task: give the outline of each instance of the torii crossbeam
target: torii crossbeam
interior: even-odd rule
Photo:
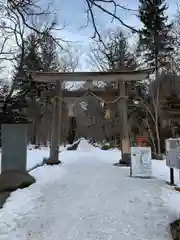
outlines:
[[[118,82],[118,87],[119,95],[123,97],[119,101],[119,109],[121,121],[120,131],[121,139],[122,158],[121,161],[123,163],[130,163],[130,147],[128,129],[127,106],[125,95],[126,95],[125,82],[132,81],[142,81],[148,78],[151,73],[152,75],[155,69],[144,69],[142,70],[127,70],[119,71],[97,72],[30,72],[32,77],[32,81],[42,83],[54,83],[56,86],[56,96],[63,97],[62,82],[66,81],[66,82],[70,81],[71,82],[92,80],[95,81],[103,81],[107,82],[116,81]],[[59,148],[61,133],[60,125],[61,119],[62,103],[56,98],[54,102],[53,113],[51,142],[50,151],[49,161],[56,163],[60,160],[58,158],[59,152]],[[69,92],[69,98],[71,95]]]

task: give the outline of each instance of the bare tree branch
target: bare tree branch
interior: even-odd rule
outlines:
[[[79,54],[80,54],[72,45],[68,44],[65,47],[64,45],[64,49],[60,51],[59,56],[59,70],[63,72],[74,72],[79,65]]]
[[[68,42],[62,38],[56,37],[51,33],[58,30],[62,30],[66,27],[65,23],[62,28],[56,28],[56,22],[54,10],[52,10],[52,4],[48,4],[47,8],[43,9],[40,6],[38,1],[34,0],[20,0],[16,1],[12,0],[8,0],[7,4],[0,4],[0,17],[1,15],[0,24],[0,37],[2,38],[2,42],[0,45],[0,60],[7,60],[13,63],[16,58],[17,50],[22,52],[23,57],[23,46],[26,36],[31,32],[35,33],[40,37],[38,38],[43,38],[46,34],[51,38],[56,45],[63,49],[63,44]]]
[[[89,57],[89,62],[93,68],[95,68],[101,71],[107,71],[111,69],[111,70],[116,68],[116,65],[118,61],[122,68],[124,64],[124,67],[129,68],[133,68],[137,67],[136,64],[135,60],[134,53],[131,53],[129,47],[126,36],[122,31],[122,30],[118,28],[114,30],[109,30],[101,37],[102,41],[101,41],[94,39],[94,41],[92,45],[91,45]]]
[[[131,11],[137,11],[127,8],[124,6],[117,3],[116,4],[116,0],[86,0],[87,6],[86,14],[87,16],[87,21],[86,26],[91,22],[93,26],[94,30],[94,34],[92,38],[94,38],[97,36],[100,42],[102,40],[98,29],[96,24],[95,17],[94,8],[97,9],[98,9],[105,13],[112,18],[111,22],[113,22],[115,20],[119,21],[121,24],[123,26],[127,28],[133,32],[134,33],[138,33],[138,30],[131,26],[125,23],[118,15],[118,10],[121,9]],[[109,8],[110,10],[113,6],[113,12],[110,11]],[[102,5],[107,5],[107,7],[106,7]]]

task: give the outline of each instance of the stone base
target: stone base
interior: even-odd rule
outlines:
[[[26,172],[14,171],[5,171],[7,172],[3,172],[0,176],[0,193],[5,192],[11,192],[16,190],[20,188],[22,189],[28,187],[34,183],[35,183],[35,179],[30,174]]]
[[[129,164],[119,162],[117,163],[112,164],[117,167],[129,167]]]
[[[7,198],[9,197],[10,193],[18,189],[22,189],[28,187],[37,181],[27,172],[15,171],[5,171],[7,172],[3,172],[0,176],[0,208],[2,208]]]
[[[57,165],[61,163],[61,161],[59,160],[54,160],[48,159],[46,162],[47,165]]]
[[[131,166],[131,153],[122,153],[122,158],[119,162],[119,164],[126,166]]]

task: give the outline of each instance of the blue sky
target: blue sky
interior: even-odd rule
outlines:
[[[73,38],[74,40],[81,41],[84,43],[85,39],[87,42],[92,35],[93,35],[93,31],[92,27],[91,27],[80,29],[80,27],[84,25],[86,21],[86,18],[85,11],[87,7],[85,0],[54,0],[54,5],[58,14],[58,18],[59,22],[67,22],[68,26],[64,32],[63,35],[67,37],[68,38]],[[116,25],[118,26],[120,24],[117,22],[111,23],[111,19],[104,13],[100,11],[96,11],[96,21],[98,26],[101,30],[113,27]],[[139,25],[139,21],[136,16],[134,12],[129,12],[122,10],[119,13],[120,17],[128,24],[132,26],[136,27]],[[137,10],[138,6],[138,0],[116,0],[116,2],[121,4],[132,9],[133,9]],[[167,0],[168,6],[169,4],[168,14],[171,19],[174,14],[175,14],[177,7],[177,0]],[[111,5],[107,5],[108,9],[112,9]],[[49,0],[45,0],[43,1],[47,1]]]

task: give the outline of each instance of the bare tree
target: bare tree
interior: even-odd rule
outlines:
[[[71,44],[67,44],[65,45],[64,45],[63,49],[60,50],[59,55],[59,70],[63,72],[74,72],[77,68],[79,65],[79,61],[80,53],[78,49],[74,46]]]
[[[17,49],[21,54],[22,58],[21,61],[23,65],[24,48],[24,44],[26,36],[29,32],[33,32],[37,34],[39,38],[44,38],[44,36],[49,36],[56,44],[62,48],[63,39],[56,38],[51,34],[53,30],[58,30],[56,27],[56,21],[55,14],[50,4],[48,4],[47,8],[43,9],[38,1],[32,0],[22,0],[18,1],[8,0],[7,4],[2,4],[0,10],[1,21],[0,22],[0,35],[2,39],[0,54],[0,60],[6,60],[11,61],[11,65],[16,59]]]
[[[95,14],[96,16],[96,11],[99,10],[103,13],[104,13],[108,16],[111,17],[111,22],[115,21],[116,20],[117,21],[123,26],[127,28],[133,32],[133,33],[137,33],[138,31],[137,29],[125,23],[120,16],[120,10],[135,12],[134,13],[137,11],[134,9],[132,9],[128,8],[122,4],[119,4],[117,0],[86,0],[87,6],[86,15],[87,13],[87,21],[86,26],[90,24],[91,23],[92,24],[94,29],[94,33],[93,38],[99,37],[98,38],[98,40],[102,42],[102,40],[101,35],[96,23],[96,19]]]
[[[108,29],[102,37],[102,41],[96,40],[95,39],[90,48],[89,61],[93,69],[97,69],[101,71],[107,71],[111,69],[111,70],[116,68],[117,62],[118,61],[120,65],[121,63],[121,68],[132,69],[134,69],[136,66],[135,56],[133,54],[130,50],[126,34],[119,28],[115,29]]]
[[[101,71],[106,71],[120,69],[135,69],[137,66],[135,59],[134,53],[130,51],[130,50],[126,34],[119,28],[113,29],[107,31],[102,37],[102,41],[94,40],[90,50],[89,61],[93,69]],[[118,118],[119,120],[119,102],[117,101],[112,104],[105,104],[105,108],[108,108],[111,113],[111,117],[109,123],[109,129],[113,135],[119,136],[119,131],[117,127],[119,123]],[[117,82],[111,83],[106,84],[106,89],[107,93],[113,89],[113,88],[117,88]]]

